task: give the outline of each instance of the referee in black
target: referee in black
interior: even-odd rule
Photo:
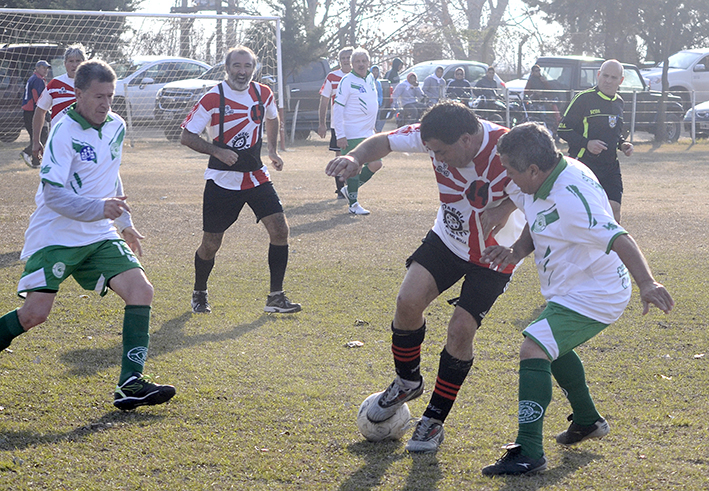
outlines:
[[[620,166],[617,156],[617,149],[629,157],[633,152],[633,145],[623,139],[622,133],[624,100],[616,93],[623,80],[624,69],[621,63],[614,59],[603,62],[598,74],[598,81],[596,86],[576,95],[567,109],[557,131],[559,137],[569,143],[569,156],[582,162],[593,171],[608,196],[616,221],[620,223],[620,213],[623,188]]]

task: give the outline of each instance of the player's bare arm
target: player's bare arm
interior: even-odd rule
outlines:
[[[634,240],[630,235],[621,235],[615,239],[611,248],[616,253],[623,262],[635,281],[640,291],[641,301],[643,308],[643,315],[648,313],[650,304],[653,304],[667,314],[674,306],[674,301],[669,293],[663,285],[655,281],[648,264],[641,251]]]
[[[484,237],[487,239],[491,234],[493,238],[505,225],[509,217],[516,208],[512,200],[507,197],[505,199],[497,201],[492,204],[496,205],[488,208],[483,211],[480,216]]]
[[[237,162],[238,156],[236,152],[228,149],[219,147],[205,140],[198,135],[190,132],[184,128],[181,135],[181,144],[186,146],[197,152],[213,156],[227,165],[232,166]]]
[[[33,132],[32,141],[32,153],[33,157],[38,158],[42,155],[43,151],[44,150],[40,140],[41,133],[44,123],[47,111],[40,108],[36,106],[32,121],[32,128]]]
[[[496,268],[502,269],[511,264],[517,264],[523,259],[533,252],[534,246],[528,224],[527,224],[520,235],[516,242],[510,247],[503,246],[499,245],[486,247],[481,256],[481,260],[486,263],[490,264]]]
[[[333,177],[338,176],[345,180],[358,174],[365,163],[379,160],[391,153],[391,149],[387,133],[380,133],[366,139],[345,156],[338,157],[330,161],[326,168],[326,174]]]
[[[326,118],[328,106],[330,103],[330,98],[322,96],[320,98],[318,114],[319,116],[319,123],[317,133],[321,138],[325,138],[327,133]]]
[[[282,159],[279,155],[277,149],[277,141],[279,129],[279,121],[277,117],[273,119],[266,119],[265,125],[266,127],[266,133],[269,157],[271,161],[271,163],[275,170],[280,171],[282,170],[284,164]]]

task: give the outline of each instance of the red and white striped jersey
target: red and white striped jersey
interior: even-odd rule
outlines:
[[[511,181],[500,161],[496,148],[498,140],[508,129],[480,119],[484,139],[477,154],[467,167],[459,168],[450,167],[446,164],[438,161],[422,142],[420,134],[420,124],[406,126],[389,134],[388,138],[392,151],[403,152],[426,152],[430,154],[439,190],[440,206],[432,231],[436,233],[452,252],[466,261],[488,268],[491,266],[480,261],[482,252],[486,247],[499,244],[510,246],[520,234],[524,225],[524,217],[516,210],[508,220],[504,228],[494,237],[484,238],[480,216],[483,211],[498,204],[500,200],[507,197],[506,187]],[[509,273],[514,272],[514,266],[510,265],[500,272]]]
[[[46,88],[41,94],[37,102],[37,107],[46,111],[51,111],[51,118],[52,122],[56,122],[60,116],[65,114],[70,106],[76,101],[74,89],[74,80],[65,73],[53,79],[48,83]]]
[[[224,133],[223,143],[237,150],[245,150],[255,145],[261,139],[261,126],[265,124],[265,119],[278,119],[278,110],[271,88],[258,83],[252,83],[246,91],[234,91],[227,83],[223,82],[225,102]],[[219,115],[220,97],[217,85],[201,98],[180,126],[195,134],[200,134],[205,128],[211,140],[219,140]],[[242,190],[252,188],[269,181],[270,177],[265,164],[256,172],[239,172],[205,169],[205,179],[213,179],[216,184],[226,189]]]
[[[345,75],[340,68],[331,72],[327,75],[323,85],[320,90],[320,95],[331,99],[331,105],[334,101],[340,81]]]

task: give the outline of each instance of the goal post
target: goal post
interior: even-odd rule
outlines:
[[[99,58],[113,65],[118,77],[114,109],[126,119],[130,141],[170,135],[177,120],[183,118],[199,97],[225,76],[221,67],[214,69],[203,82],[194,81],[210,69],[222,63],[229,48],[242,43],[252,49],[260,59],[253,80],[271,86],[280,109],[284,106],[280,17],[218,14],[116,12],[26,9],[4,9],[0,10],[0,85],[24,87],[34,68],[39,53],[46,53],[52,68],[49,77],[56,77],[65,73],[62,57],[55,55],[71,45],[81,43],[85,48],[88,58]],[[179,94],[185,98],[167,108],[169,119],[157,101],[158,92],[166,86],[184,90]],[[10,117],[0,110],[0,135],[5,125],[2,120]],[[0,106],[13,107],[12,101],[0,101]],[[21,123],[21,97],[16,102]],[[43,52],[39,46],[48,47]]]

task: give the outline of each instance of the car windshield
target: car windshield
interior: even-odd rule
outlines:
[[[225,76],[224,63],[219,63],[221,64],[216,65],[210,69],[198,78],[205,80],[219,80],[224,78]]]
[[[143,66],[150,62],[147,61],[139,61],[141,62],[125,63],[115,63],[110,65],[116,73],[117,79],[123,79],[129,76],[139,70]]]
[[[684,69],[688,69],[695,61],[703,56],[701,53],[682,52],[678,52],[668,58],[669,67],[672,68]],[[662,62],[657,65],[658,68],[664,66],[664,62]]]

